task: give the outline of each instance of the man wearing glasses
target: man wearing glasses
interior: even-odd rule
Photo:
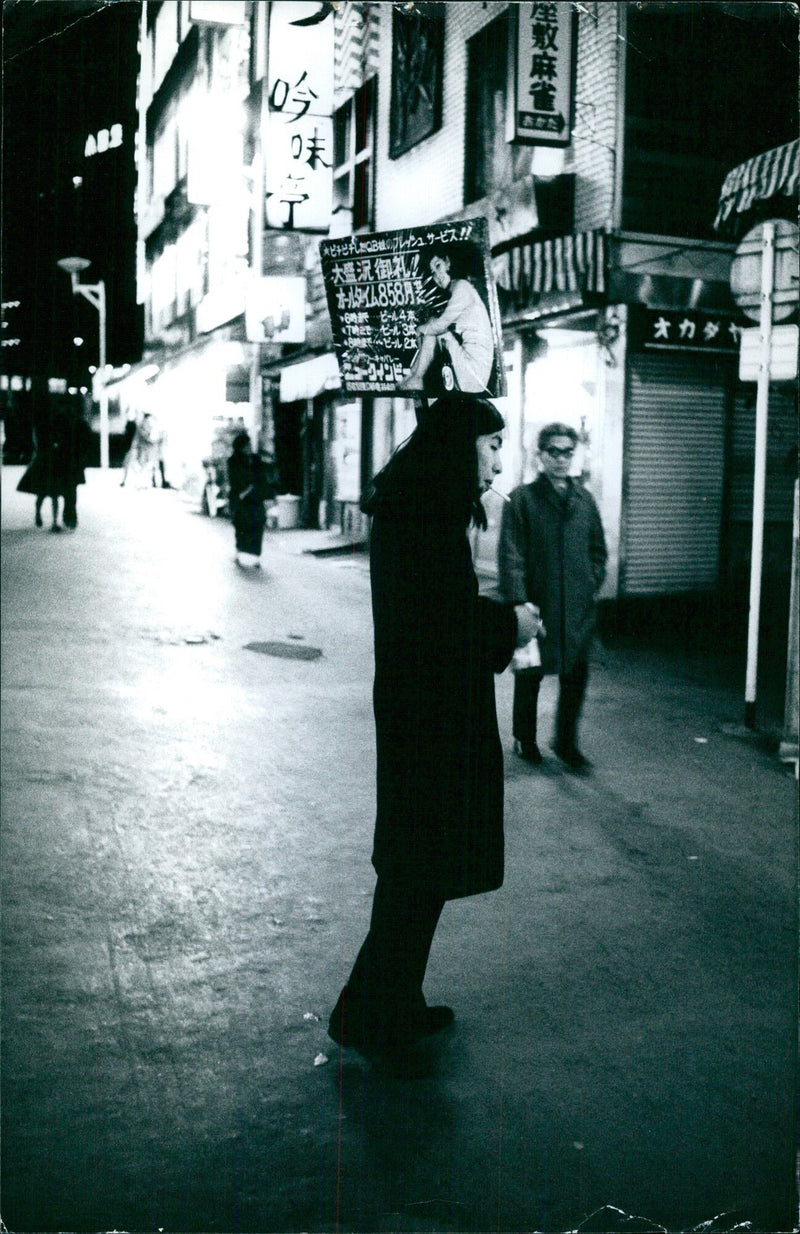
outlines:
[[[516,604],[530,602],[538,609],[543,628],[538,638],[541,666],[518,669],[514,676],[513,727],[516,753],[535,766],[543,762],[537,739],[537,704],[541,680],[545,674],[558,674],[560,682],[554,750],[569,771],[587,772],[591,765],[577,746],[577,726],[588,679],[588,656],[595,625],[595,597],[604,580],[607,551],[598,508],[586,489],[569,474],[578,439],[575,429],[560,422],[545,425],[538,436],[538,459],[541,471],[534,482],[516,487],[503,511],[498,553],[499,587],[503,600]]]

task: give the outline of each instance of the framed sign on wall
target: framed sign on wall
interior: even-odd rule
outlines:
[[[444,14],[429,9],[425,13],[393,7],[392,20],[392,67],[389,156],[395,159],[438,130],[442,121],[442,91],[444,36]]]

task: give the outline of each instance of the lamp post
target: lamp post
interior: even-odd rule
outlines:
[[[99,313],[99,358],[98,362],[100,418],[100,469],[109,469],[109,433],[108,400],[106,385],[106,297],[105,284],[102,279],[93,284],[79,282],[79,274],[91,264],[89,260],[79,257],[67,257],[58,261],[57,265],[70,275],[72,294],[83,295]]]

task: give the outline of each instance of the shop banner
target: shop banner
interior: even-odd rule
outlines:
[[[325,240],[320,243],[321,262],[343,390],[349,393],[376,393],[436,397],[452,391],[498,398],[506,394],[498,303],[491,270],[487,219],[479,218],[451,223]]]
[[[633,350],[648,350],[693,351],[738,354],[743,325],[735,323],[729,316],[698,310],[649,309],[634,306],[630,313],[628,330],[629,344]]]

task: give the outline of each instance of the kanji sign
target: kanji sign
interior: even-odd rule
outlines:
[[[565,0],[548,3],[522,3],[512,6],[512,31],[508,98],[510,103],[507,119],[507,140],[521,144],[566,146],[570,143],[573,106],[574,78],[574,6]]]
[[[333,20],[328,19],[307,24],[309,18],[319,15],[319,4],[284,0],[270,6],[270,56],[262,134],[265,164],[266,226],[281,230],[328,231],[332,208],[333,135],[332,130],[333,87]]]
[[[634,308],[630,312],[629,333],[630,343],[633,349],[711,352],[737,354],[743,327],[727,317],[698,310],[682,310]]]
[[[267,149],[266,186],[266,218],[268,227],[285,230],[328,231],[332,212],[332,121],[330,117],[311,116],[297,117],[290,128],[281,116],[270,110],[266,118]]]
[[[487,220],[482,218],[374,234],[359,234],[320,243],[321,260],[343,390],[351,393],[440,394],[451,391],[500,397],[506,393],[497,298],[490,267]]]

